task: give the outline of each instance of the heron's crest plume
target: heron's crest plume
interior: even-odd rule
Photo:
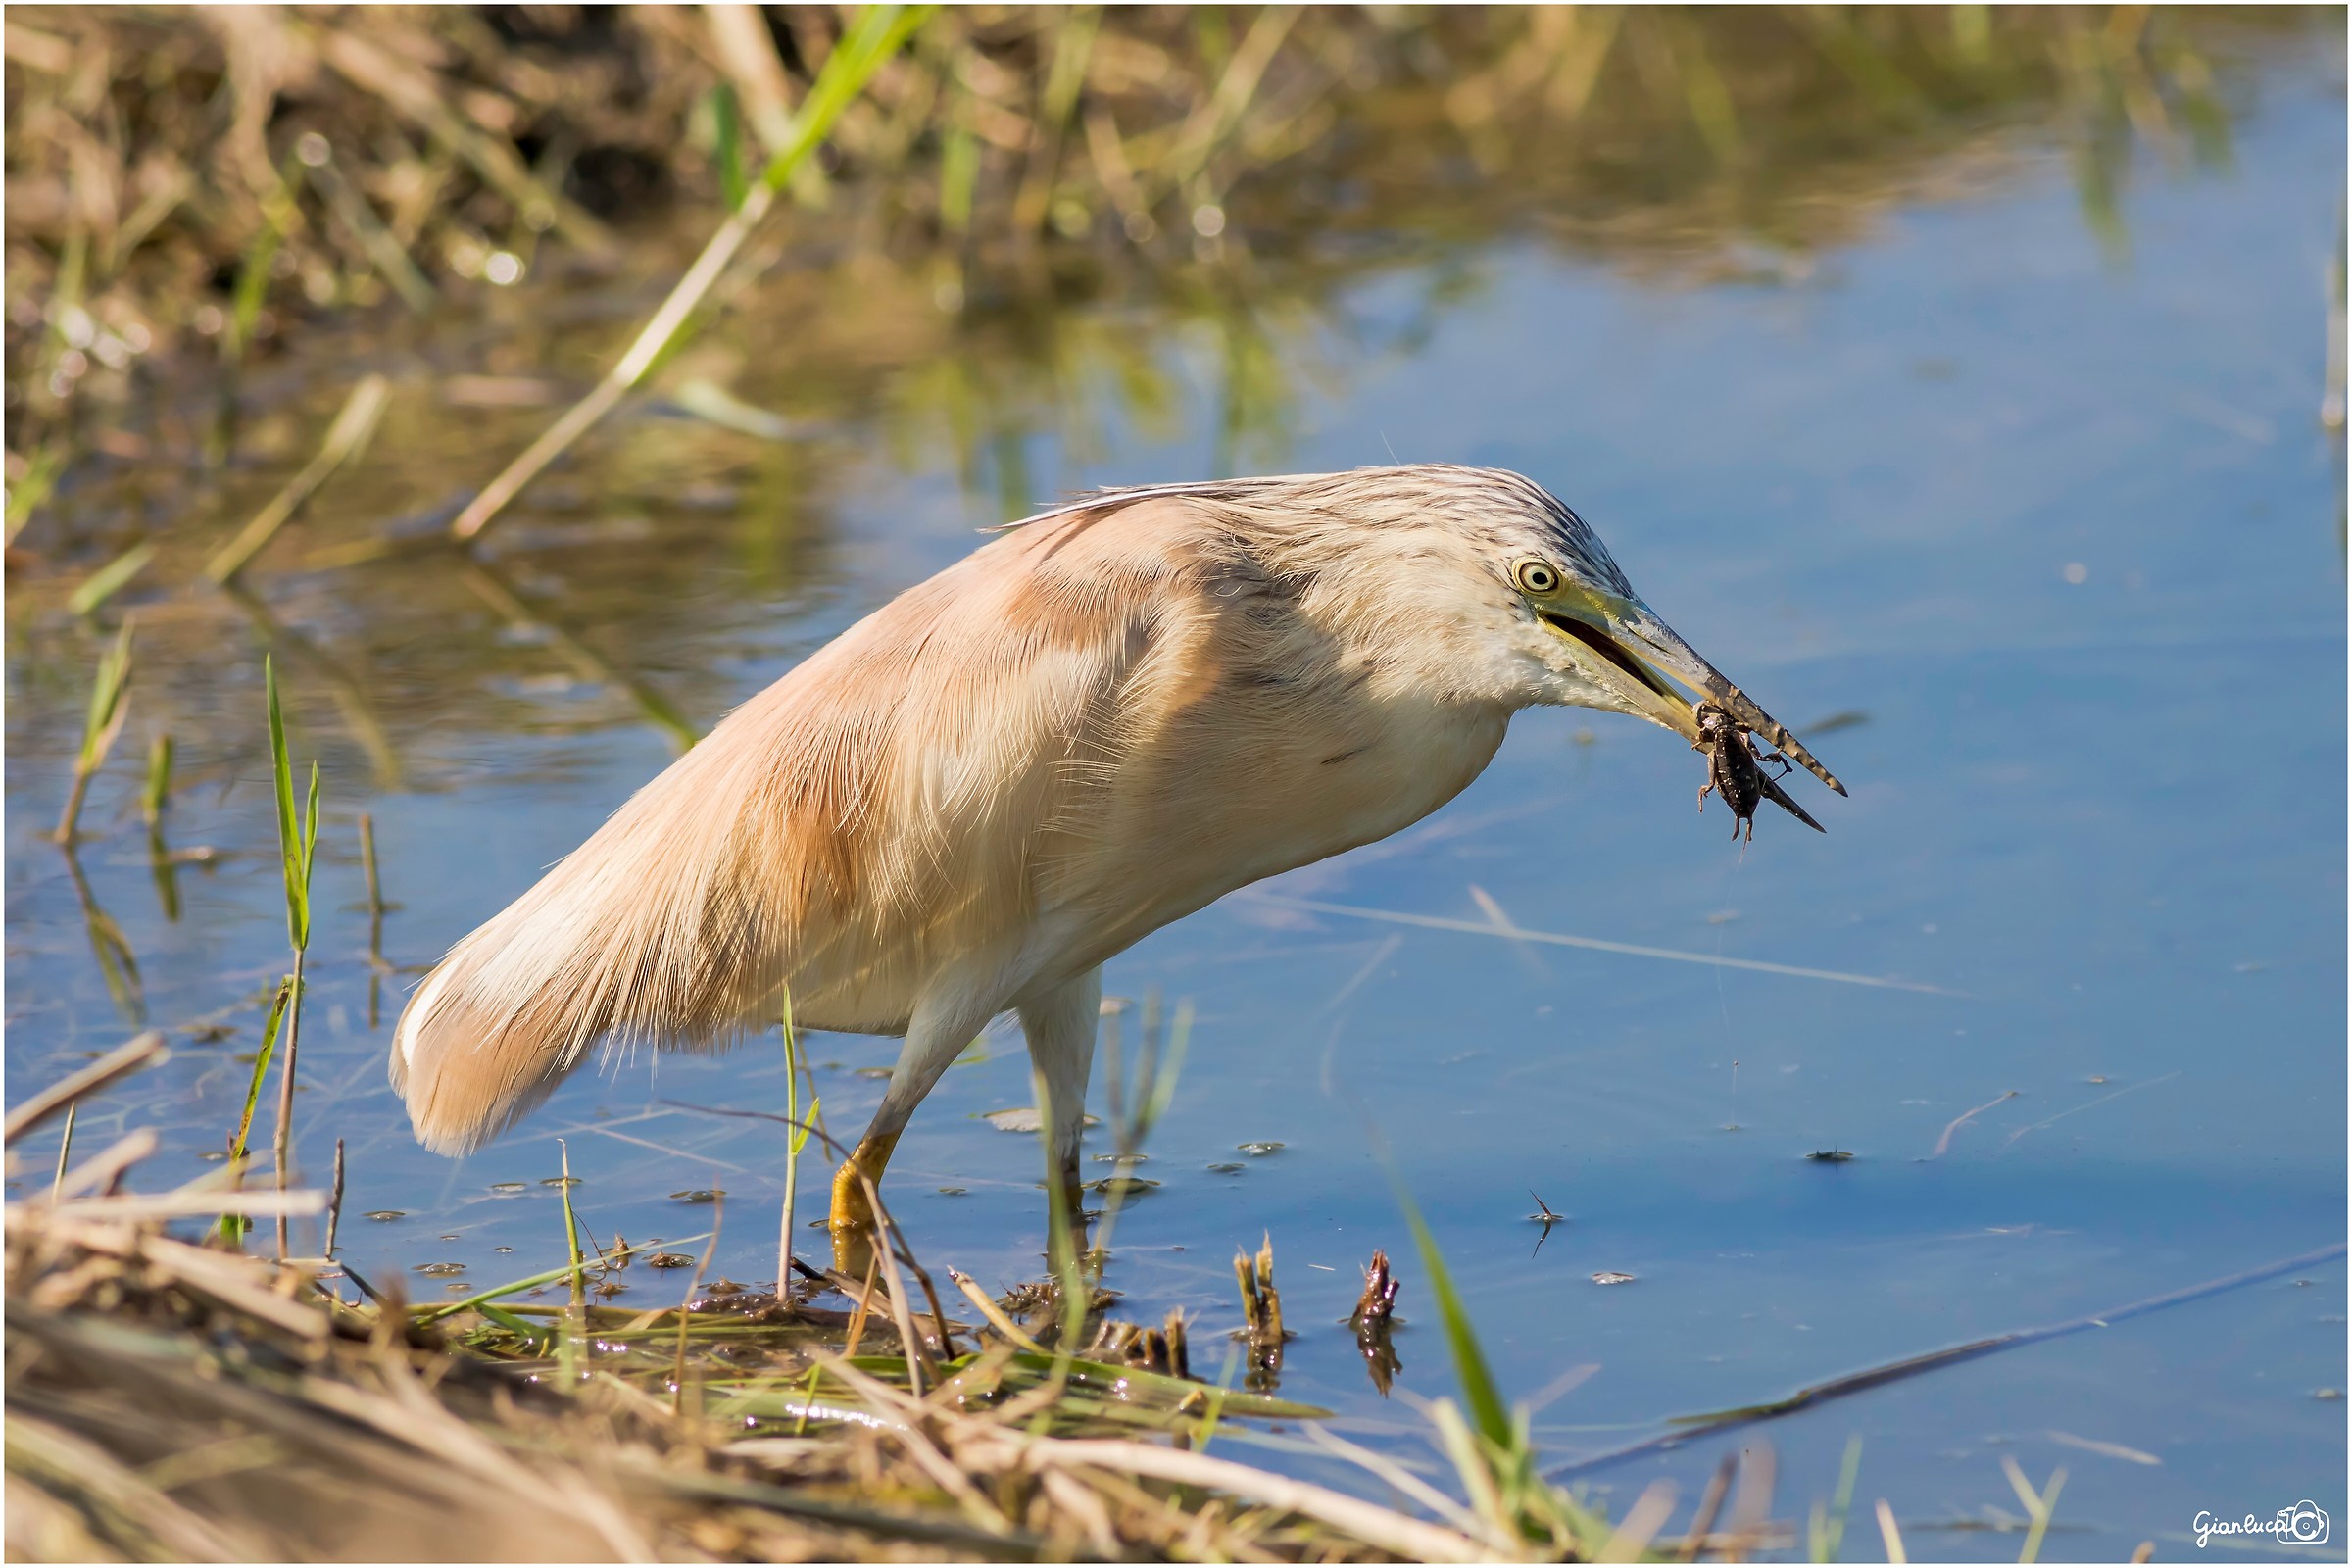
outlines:
[[[984,532],[1001,533],[1074,515],[1099,514],[1152,499],[1186,499],[1247,507],[1273,507],[1294,513],[1327,513],[1352,523],[1398,520],[1411,516],[1446,517],[1467,527],[1492,527],[1499,516],[1513,516],[1543,531],[1551,547],[1597,584],[1630,598],[1633,588],[1598,538],[1581,516],[1541,486],[1513,471],[1445,464],[1417,464],[1363,467],[1338,471],[1099,488]]]

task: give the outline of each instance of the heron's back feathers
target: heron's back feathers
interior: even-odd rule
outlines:
[[[459,943],[414,996],[396,1033],[390,1072],[421,1140],[441,1152],[466,1152],[531,1109],[596,1044],[645,1040],[688,1048],[722,1043],[775,987],[806,909],[798,883],[762,873],[789,860],[791,819],[760,786],[758,748],[726,744],[725,725],[631,799],[596,833],[506,910]],[[759,725],[756,705],[732,718],[738,735]]]
[[[396,1032],[390,1073],[422,1142],[447,1153],[470,1151],[527,1112],[598,1045],[710,1048],[775,1017],[788,983],[797,1018],[812,1026],[882,1033],[902,1029],[938,953],[965,954],[1019,926],[1041,852],[1072,825],[1069,803],[1100,782],[1118,680],[1155,643],[1151,596],[1096,580],[1072,597],[1039,593],[1035,573],[987,569],[989,555],[1030,556],[1052,541],[1037,533],[999,546],[902,595],[738,710],[506,910],[461,942],[416,991]]]
[[[470,1151],[528,1111],[599,1044],[712,1047],[774,1017],[788,985],[796,1018],[815,1028],[896,1033],[946,964],[997,964],[1004,1003],[1090,966],[1237,886],[1389,834],[1443,803],[1481,770],[1500,739],[1508,710],[1477,695],[1475,665],[1435,640],[1423,665],[1403,670],[1349,632],[1402,616],[1427,630],[1444,608],[1425,592],[1433,562],[1407,514],[1369,556],[1360,531],[1332,521],[1350,475],[1102,499],[1006,535],[891,602],[738,710],[512,906],[456,946],[412,999],[396,1033],[391,1069],[421,1141],[447,1153]]]

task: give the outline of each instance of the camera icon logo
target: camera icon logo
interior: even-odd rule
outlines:
[[[2330,1516],[2309,1499],[2305,1499],[2278,1511],[2279,1525],[2275,1538],[2306,1544],[2326,1544],[2329,1539]]]

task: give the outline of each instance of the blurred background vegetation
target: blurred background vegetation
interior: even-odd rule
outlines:
[[[926,15],[701,305],[697,325],[617,416],[521,496],[486,551],[428,550],[464,502],[609,368],[792,122],[858,13],[838,6],[559,7],[10,8],[6,23],[9,617],[17,682],[76,706],[107,620],[137,605],[142,636],[210,649],[229,629],[310,659],[383,783],[399,776],[380,706],[476,704],[491,724],[548,722],[527,683],[554,675],[596,691],[561,723],[651,720],[679,740],[712,717],[732,686],[680,632],[710,633],[713,570],[732,599],[788,597],[821,574],[829,492],[853,453],[923,467],[950,452],[980,522],[1047,499],[1122,432],[1165,440],[1206,397],[1217,468],[1282,463],[1302,384],[1412,347],[1501,244],[1554,246],[1673,287],[1729,278],[1793,284],[1895,202],[1986,187],[2019,161],[2021,125],[2068,147],[2085,219],[2121,262],[2117,191],[2142,147],[2182,168],[2229,159],[2232,60],[2341,24],[2340,13],[2162,8],[961,8]],[[187,591],[237,538],[262,541],[226,594]],[[1411,298],[1361,320],[1350,292],[1389,277]],[[174,678],[217,682],[218,670],[172,659],[146,676],[146,706]]]

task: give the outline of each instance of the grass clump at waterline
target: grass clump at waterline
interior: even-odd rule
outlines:
[[[14,1559],[273,1560],[338,1554],[357,1541],[380,1558],[866,1559],[904,1556],[1465,1561],[1534,1554],[1418,1481],[1455,1519],[1440,1523],[1192,1448],[1224,1421],[1306,1421],[1314,1408],[1093,1357],[1093,1348],[1134,1339],[1095,1320],[1088,1350],[1047,1350],[1064,1321],[1058,1301],[1033,1306],[1025,1328],[967,1324],[835,1275],[780,1297],[727,1286],[676,1309],[500,1305],[533,1280],[447,1305],[414,1309],[322,1258],[262,1259],[175,1238],[170,1228],[228,1208],[249,1216],[318,1213],[325,1194],[234,1191],[229,1172],[157,1195],[115,1191],[155,1141],[142,1131],[74,1166],[48,1196],[8,1206],[8,1549]],[[921,1398],[908,1388],[907,1334],[939,1379]],[[815,1304],[828,1290],[856,1298],[848,1313]],[[1391,1460],[1363,1456],[1370,1477],[1403,1474]]]

